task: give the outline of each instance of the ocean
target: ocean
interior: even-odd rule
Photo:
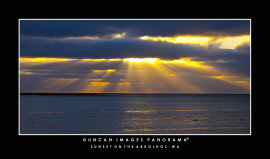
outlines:
[[[250,134],[250,95],[246,94],[104,94],[102,95],[20,95],[20,101],[19,108],[20,112],[19,119],[19,133],[22,134]]]

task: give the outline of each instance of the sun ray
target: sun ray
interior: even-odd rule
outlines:
[[[245,89],[250,89],[250,83],[249,79],[238,77],[240,76],[227,76],[221,75],[219,76],[212,76],[213,78],[218,79],[225,82],[232,84]]]
[[[124,59],[124,61],[128,62],[127,77],[126,77],[128,80],[137,79],[136,81],[138,85],[137,88],[142,88],[141,91],[149,93],[154,92],[161,92],[166,90],[167,89],[173,90],[177,92],[177,91],[196,92],[201,92],[197,87],[190,84],[185,80],[177,75],[176,77],[175,75],[175,71],[171,70],[169,66],[168,68],[166,63],[168,63],[172,61],[167,61],[161,60],[157,58],[127,58],[129,59]],[[183,59],[180,61],[173,61],[173,63],[179,63],[179,62],[183,65],[187,65],[195,67],[198,67],[203,66],[198,63],[193,62],[187,59]]]
[[[167,60],[156,58],[135,58],[113,59],[76,59],[54,58],[26,58],[22,57],[20,60],[21,64],[20,74],[24,79],[41,76],[40,81],[34,84],[30,87],[32,91],[58,91],[81,92],[100,92],[108,91],[118,93],[130,93],[134,92],[143,93],[160,93],[164,92],[187,93],[206,93],[201,88],[203,83],[199,82],[193,83],[195,74],[200,78],[205,77],[221,81],[249,90],[250,88],[250,78],[245,78],[232,73],[223,71],[210,65],[204,61],[196,61],[191,58],[183,58],[171,60]],[[83,72],[78,78],[73,72],[69,72],[68,69],[72,69],[81,65],[90,66],[89,70]],[[54,62],[56,67],[54,71],[45,70],[38,70],[40,68]],[[93,69],[96,65],[94,64],[106,66],[98,69]],[[119,63],[117,68],[115,65],[109,65],[115,62]],[[34,66],[43,65],[38,67],[31,67],[32,64]],[[35,78],[35,82],[39,79]]]
[[[80,91],[84,92],[93,93],[102,93],[106,87],[111,83],[109,82],[90,82]]]

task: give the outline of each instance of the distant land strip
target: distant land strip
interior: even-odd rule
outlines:
[[[20,95],[39,95],[43,96],[50,95],[70,95],[75,96],[73,95],[80,96],[109,96],[130,95],[148,95],[146,96],[153,95],[188,95],[197,96],[214,95],[250,95],[248,94],[197,94],[179,93],[57,93],[49,92],[51,93],[37,92],[20,92]]]
[[[21,92],[20,95],[105,95],[107,94],[99,93],[38,93],[34,92],[36,93],[30,92]]]

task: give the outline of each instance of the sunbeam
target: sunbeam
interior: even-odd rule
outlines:
[[[40,82],[35,82],[27,91],[43,92],[60,92],[64,91],[69,92],[108,93],[207,93],[207,91],[203,89],[206,83],[206,79],[210,79],[227,83],[239,87],[248,91],[250,90],[250,79],[228,72],[223,71],[216,67],[212,66],[205,61],[196,61],[189,58],[183,58],[170,60],[166,60],[157,58],[135,58],[113,59],[82,59],[48,58],[23,58],[20,59],[21,70],[20,71],[21,79],[27,79]],[[213,88],[217,88],[213,84]]]

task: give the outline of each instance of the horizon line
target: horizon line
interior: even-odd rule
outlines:
[[[62,95],[60,94],[67,95],[93,95],[110,94],[151,94],[149,95],[154,94],[180,94],[191,94],[189,95],[196,94],[200,95],[209,94],[225,94],[223,95],[230,94],[245,94],[250,95],[250,93],[181,93],[165,92],[147,92],[20,92],[20,95],[44,95],[54,95],[52,94],[58,95]]]

